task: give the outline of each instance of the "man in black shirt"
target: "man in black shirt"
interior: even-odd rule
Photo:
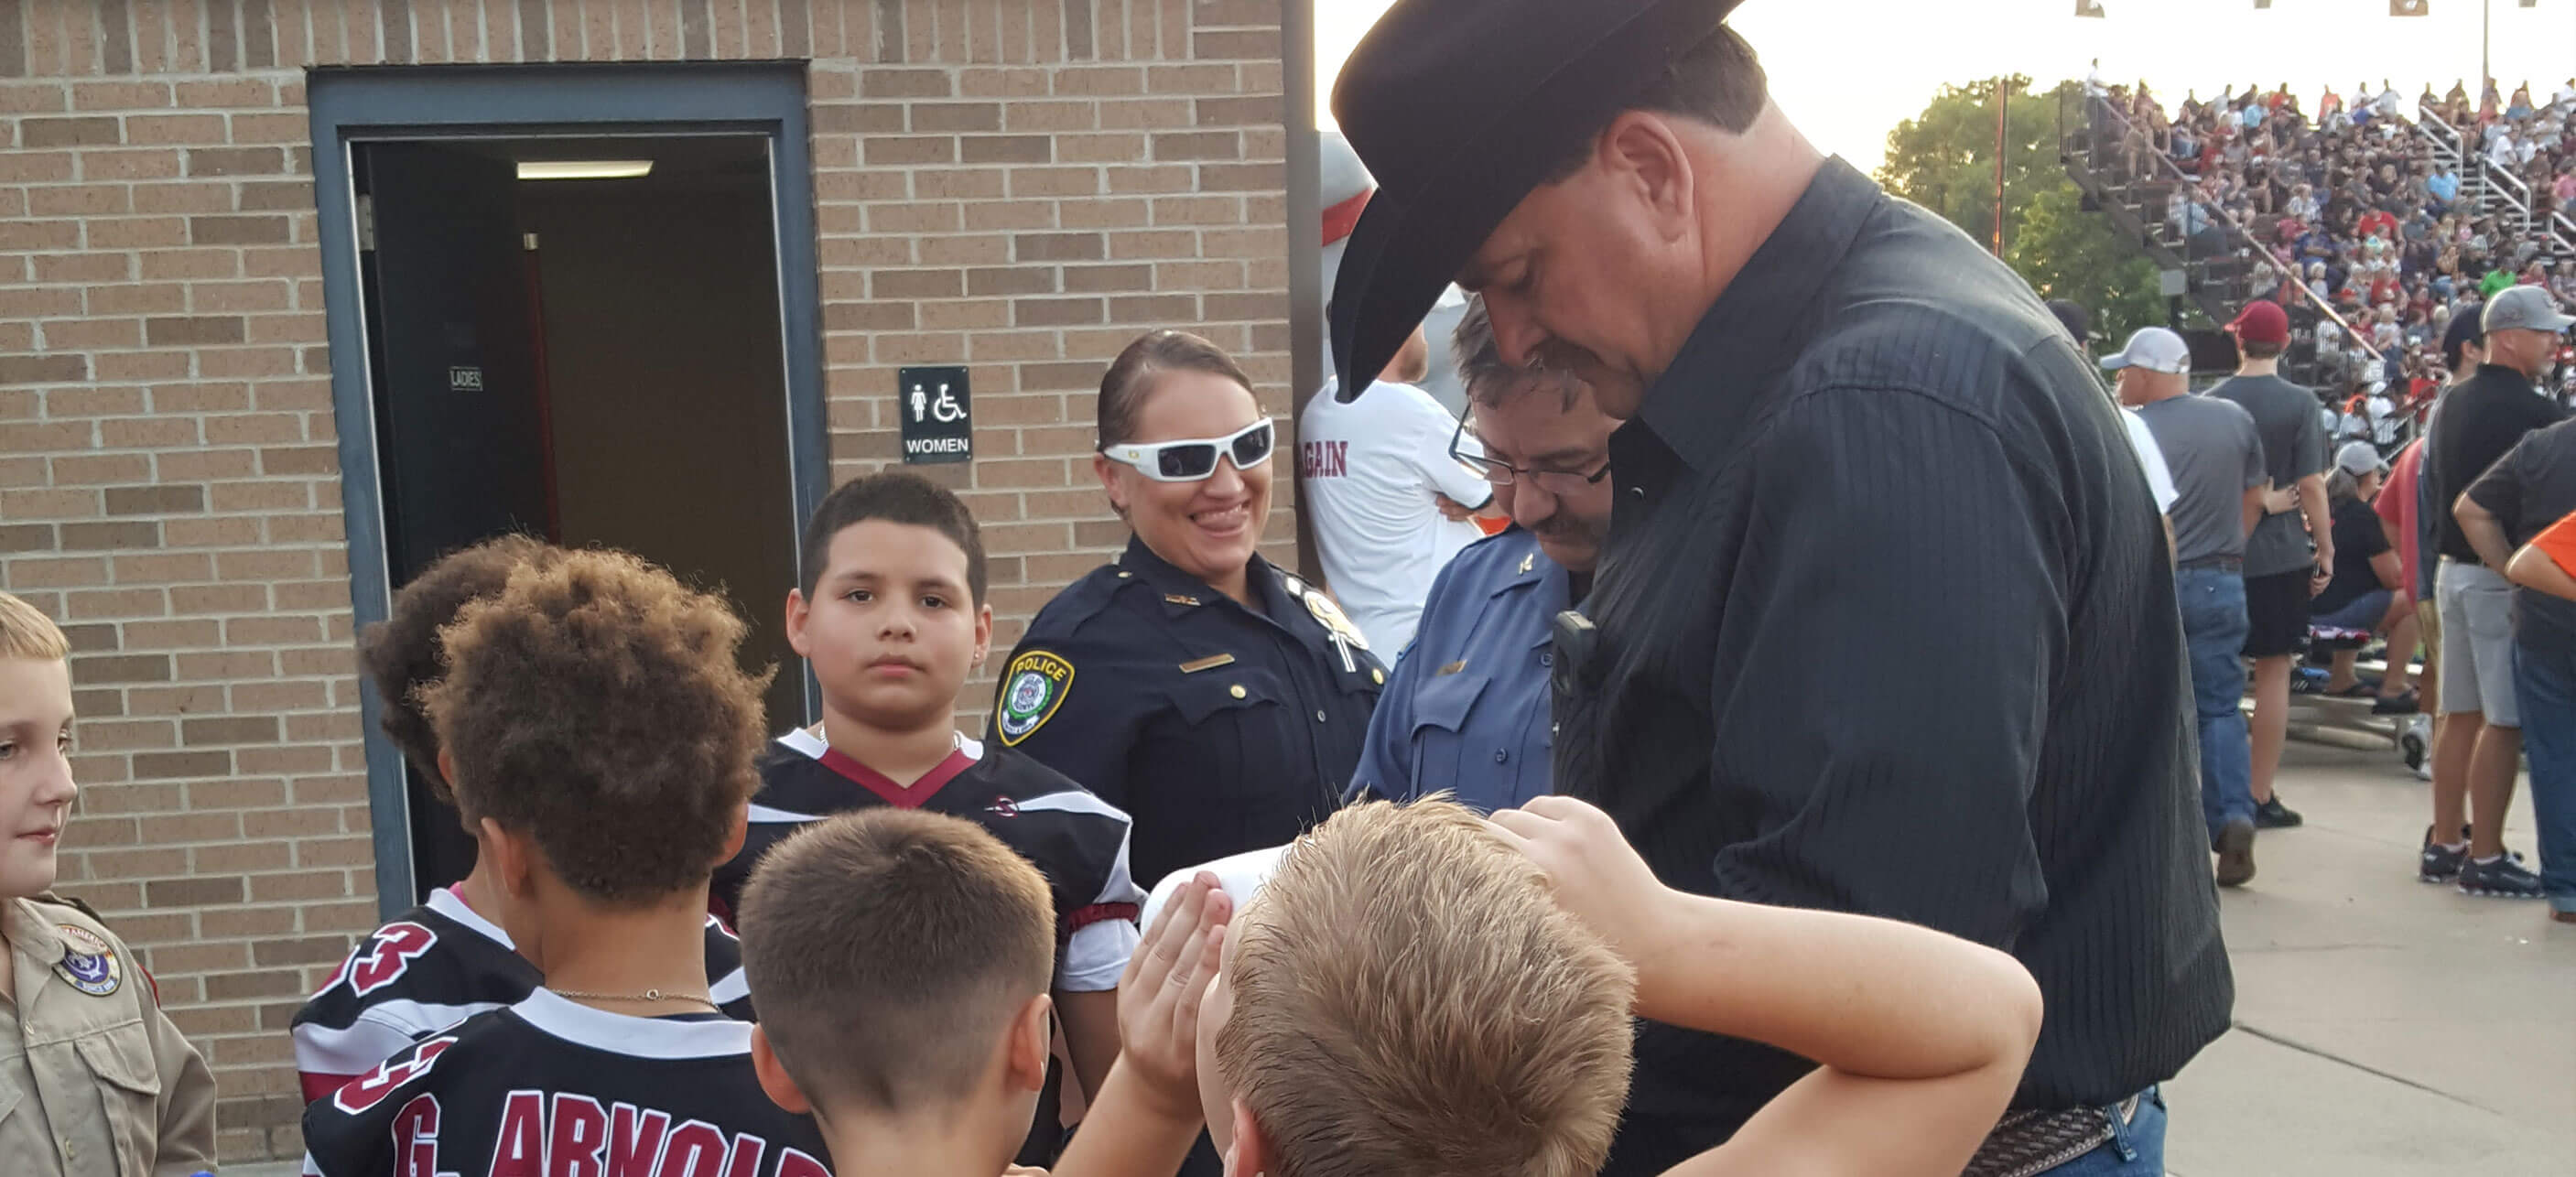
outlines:
[[[2502,846],[2503,825],[2518,774],[2522,736],[2513,680],[2512,597],[2499,565],[2489,565],[2472,544],[2455,510],[2465,491],[2526,434],[2559,421],[2565,414],[2536,390],[2535,380],[2553,364],[2562,331],[2572,323],[2538,287],[2514,287],[2498,292],[2483,311],[2486,359],[2473,378],[2443,394],[2423,472],[2438,516],[2440,564],[2436,590],[2444,636],[2440,703],[2447,716],[2445,741],[2473,740],[2467,770],[2471,833],[2466,845],[2446,844],[2453,830],[2438,812],[2426,849],[2426,875],[2435,874],[2435,850],[2452,864],[2459,889],[2472,895],[2537,899],[2542,883]]]
[[[1505,359],[1570,369],[1629,422],[1612,438],[1613,530],[1584,617],[1559,618],[1557,782],[1610,811],[1666,884],[1727,898],[1891,915],[2010,949],[2039,979],[2050,1013],[2014,1107],[1978,1164],[2011,1171],[2071,1139],[2083,1174],[2160,1170],[2163,1108],[2153,1089],[2226,1027],[2232,998],[2191,760],[2192,711],[2170,559],[2138,462],[2080,355],[2023,282],[1953,228],[1818,154],[1771,103],[1749,47],[1720,23],[1733,0],[1398,0],[1348,59],[1334,94],[1337,121],[1381,182],[1343,262],[1332,328],[1342,371],[1375,371],[1451,277],[1483,291]],[[1810,1064],[1759,1045],[1649,1024],[1639,1034],[1637,1079],[1608,1174],[1655,1172],[1724,1138]],[[1924,600],[1964,603],[1927,623]]]

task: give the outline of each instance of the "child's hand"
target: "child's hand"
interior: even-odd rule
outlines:
[[[1606,813],[1577,799],[1551,795],[1533,799],[1525,807],[1493,813],[1488,822],[1509,842],[1547,872],[1558,904],[1606,939],[1612,948],[1645,973],[1655,950],[1661,898],[1666,890]]]
[[[1195,1118],[1199,1113],[1196,1068],[1198,1022],[1202,1000],[1217,972],[1231,901],[1212,873],[1200,872],[1172,898],[1138,945],[1120,981],[1118,1005],[1121,1046],[1120,1065],[1174,1115]]]

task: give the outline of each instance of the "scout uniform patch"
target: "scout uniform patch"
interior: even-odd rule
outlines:
[[[1072,664],[1059,656],[1043,650],[1032,650],[1015,657],[1005,671],[994,725],[1004,746],[1015,746],[1043,725],[1061,705],[1076,670]]]
[[[76,989],[91,996],[108,996],[121,986],[122,972],[121,965],[113,950],[104,940],[82,927],[67,924],[57,926],[67,945],[62,959],[54,965],[53,971]]]

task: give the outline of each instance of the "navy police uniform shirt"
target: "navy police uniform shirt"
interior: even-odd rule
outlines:
[[[1149,884],[1174,870],[1248,849],[1285,843],[1335,809],[1358,760],[1369,717],[1387,677],[1358,631],[1319,589],[1255,556],[1246,581],[1263,606],[1256,613],[1158,557],[1133,538],[1122,556],[1070,585],[1040,611],[1001,676],[991,727],[992,740],[1045,762],[1132,817],[1134,877]]]
[[[1398,662],[1369,726],[1366,744],[1350,790],[1353,799],[1411,800],[1447,789],[1462,803],[1487,811],[1513,807],[1551,791],[1551,619],[1570,605],[1570,574],[1543,553],[1535,536],[1517,526],[1469,545],[1435,578],[1412,643]]]

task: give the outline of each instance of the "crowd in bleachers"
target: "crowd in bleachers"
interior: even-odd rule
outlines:
[[[2576,196],[2576,80],[2536,107],[2527,86],[2500,103],[2493,91],[2474,109],[2461,88],[2440,99],[2429,89],[2411,104],[2388,85],[2325,93],[2311,114],[2287,87],[2249,87],[2205,101],[2189,95],[2170,114],[2148,87],[2093,87],[2113,150],[2104,161],[2122,180],[2165,193],[2161,210],[2169,244],[2190,259],[2234,259],[2246,294],[2282,301],[2300,330],[2293,363],[2333,406],[2349,406],[2348,431],[2381,440],[2407,431],[2374,427],[2377,421],[2419,413],[2445,379],[2438,343],[2451,314],[2515,283],[2548,286],[2561,300],[2576,299],[2576,258],[2554,257],[2545,228],[2550,214]],[[2528,184],[2540,230],[2479,204],[2478,159],[2454,162],[2409,123],[2410,115],[2450,122],[2466,151],[2497,160]],[[2331,305],[2351,332],[2316,310],[2315,295]]]

